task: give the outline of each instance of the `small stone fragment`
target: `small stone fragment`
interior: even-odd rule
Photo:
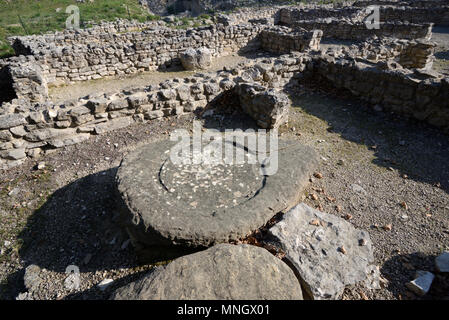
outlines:
[[[445,273],[449,272],[449,251],[445,251],[435,259],[435,263],[437,271],[440,272],[445,272]]]
[[[322,179],[323,177],[324,176],[320,173],[318,172],[316,172],[312,175],[318,179]]]
[[[408,210],[408,206],[406,202],[404,200],[403,202],[402,200],[401,205],[405,210]]]
[[[413,292],[418,295],[421,296],[425,295],[430,289],[432,283],[435,277],[431,272],[425,271],[417,271],[416,275],[414,280],[411,281],[406,284],[406,287]]]

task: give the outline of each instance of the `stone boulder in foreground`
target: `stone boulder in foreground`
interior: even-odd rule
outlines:
[[[145,276],[141,279],[116,290],[110,299],[119,300],[179,300],[183,299],[196,300],[275,300],[302,300],[302,293],[300,285],[292,270],[286,264],[263,248],[247,245],[239,245],[221,244],[206,250],[179,258],[171,262],[164,268],[160,268]]]
[[[377,287],[379,275],[374,265],[373,249],[369,234],[365,231],[357,229],[350,223],[336,216],[321,212],[301,203],[285,214],[282,220],[269,230],[269,234],[273,237],[274,241],[286,254],[285,258],[289,260],[297,272],[308,295],[315,299],[339,299],[347,286],[363,282],[372,289]]]

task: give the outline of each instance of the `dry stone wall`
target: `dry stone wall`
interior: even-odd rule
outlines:
[[[50,102],[31,104],[27,99],[17,99],[2,105],[0,119],[0,164],[3,169],[22,163],[27,157],[35,157],[44,152],[85,141],[92,135],[100,134],[128,126],[135,122],[182,114],[206,107],[211,102],[219,98],[220,94],[233,88],[240,83],[258,83],[269,88],[281,89],[288,84],[293,84],[299,81],[325,80],[337,87],[347,89],[373,104],[382,106],[386,109],[411,116],[449,131],[449,78],[418,70],[402,69],[398,63],[386,60],[375,63],[371,61],[349,57],[347,53],[326,54],[322,52],[297,52],[275,58],[261,58],[241,65],[232,70],[209,74],[201,74],[181,79],[175,79],[147,87],[127,90],[113,94],[101,94],[57,105]]]
[[[303,20],[311,20],[329,18],[345,18],[350,19],[357,15],[357,13],[362,9],[358,8],[346,7],[339,9],[334,9],[323,7],[318,8],[280,8],[277,14],[278,15],[277,24],[288,26],[292,26],[295,22]]]
[[[410,0],[406,1],[396,0],[358,0],[352,4],[352,6],[359,7],[366,7],[372,5],[391,5],[398,6],[421,7],[425,8],[432,7],[444,6],[448,4],[446,0]]]
[[[417,41],[413,41],[409,43],[402,49],[400,54],[398,62],[402,67],[412,69],[414,68],[431,69],[435,58],[434,54],[436,46],[436,43],[428,41],[419,40]]]
[[[310,31],[318,29],[323,31],[323,38],[345,40],[353,40],[360,41],[373,36],[384,37],[395,37],[403,39],[417,39],[421,38],[430,39],[433,24],[412,24],[397,22],[387,22],[381,23],[379,29],[368,29],[365,23],[346,20],[347,21],[334,18],[329,18],[327,19],[321,19],[305,21],[297,21],[293,24],[293,28],[298,27],[303,28]]]
[[[49,85],[55,85],[112,76],[153,70],[170,65],[180,63],[178,54],[188,48],[196,48],[205,47],[209,49],[214,57],[237,51],[252,51],[260,47],[258,36],[265,26],[257,24],[250,24],[246,25],[224,26],[220,25],[182,30],[160,27],[139,32],[115,33],[96,33],[98,30],[90,31],[83,37],[74,32],[57,36],[38,36],[19,37],[14,41],[17,46],[28,48],[32,55],[36,57],[43,70],[44,75]],[[58,37],[64,37],[65,40],[59,41]],[[50,42],[53,37],[54,42]]]
[[[85,141],[92,135],[101,134],[128,126],[132,124],[146,119],[150,120],[192,112],[205,107],[222,93],[235,88],[238,83],[263,81],[262,76],[267,81],[278,84],[287,82],[294,72],[302,70],[293,64],[297,64],[297,59],[293,58],[286,60],[278,60],[273,59],[257,60],[255,65],[243,64],[232,70],[219,72],[211,74],[197,74],[191,77],[169,80],[158,85],[126,90],[113,94],[100,94],[66,102],[57,106],[50,101],[39,103],[32,103],[26,99],[15,99],[7,103],[3,103],[0,109],[0,168],[6,169],[21,163],[28,157],[36,157],[43,153],[56,149]],[[258,119],[260,115],[254,112],[251,117]]]
[[[391,24],[400,23],[407,23],[420,24],[433,23],[439,25],[449,25],[449,3],[443,2],[438,5],[432,6],[421,6],[417,7],[403,6],[381,5],[379,8],[379,14],[380,22]],[[277,24],[291,26],[300,21],[313,21],[319,19],[331,18],[337,21],[350,21],[354,23],[359,23],[363,22],[365,18],[371,14],[366,12],[366,8],[356,7],[345,7],[337,9],[322,8],[308,8],[304,9],[292,8],[281,8],[277,14],[279,18],[276,21]]]
[[[400,21],[414,23],[427,23],[432,22],[438,25],[449,25],[449,3],[445,0],[427,0],[421,1],[358,1],[352,5],[360,8],[375,5],[379,6],[380,12],[380,19],[382,22],[393,21]]]
[[[449,132],[449,78],[416,70],[403,69],[398,63],[381,61],[376,64],[369,61],[362,61],[351,58],[337,58],[329,56],[314,58],[309,75],[314,78],[320,78],[332,83],[335,87],[347,89],[353,94],[372,104],[397,113],[407,115],[441,128]]]
[[[311,31],[303,30],[293,30],[287,27],[276,26],[274,27],[268,28],[262,31],[260,36],[261,48],[266,51],[281,54],[289,53],[293,51],[319,50],[320,43],[323,32],[320,30],[315,30]]]
[[[31,102],[43,102],[47,100],[48,96],[48,86],[41,67],[36,61],[33,56],[19,56],[0,61],[1,76],[0,83],[3,79],[5,91],[11,91],[11,93],[7,93],[6,97],[2,94],[4,101],[9,101],[15,98],[25,99]]]
[[[249,22],[257,20],[269,19],[269,20],[273,19],[276,14],[279,10],[279,8],[274,6],[275,7],[258,8],[260,9],[255,10],[252,8],[242,8],[236,11],[231,13],[228,15],[234,24],[240,24]]]

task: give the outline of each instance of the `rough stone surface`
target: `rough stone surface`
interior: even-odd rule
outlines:
[[[36,289],[42,281],[42,280],[40,276],[41,270],[39,266],[35,265],[30,265],[25,269],[24,280],[24,284],[28,291],[32,291]]]
[[[445,273],[449,272],[449,251],[445,251],[435,259],[435,265],[438,272],[445,272]]]
[[[157,300],[166,299],[175,300],[184,299],[201,300],[206,299],[217,300],[240,299],[275,300],[302,300],[302,293],[300,285],[293,272],[287,265],[264,249],[248,245],[237,245],[221,244],[204,251],[178,258],[163,268],[158,269],[139,280],[117,290],[111,298],[117,300]]]
[[[336,216],[318,211],[302,203],[298,205],[285,214],[282,220],[268,231],[274,243],[286,253],[286,257],[296,270],[302,282],[304,288],[313,299],[338,299],[346,286],[352,285],[366,280],[373,268],[372,264],[374,261],[372,244],[369,235],[366,231],[356,229],[348,222]]]
[[[432,283],[435,277],[431,272],[425,271],[417,271],[416,275],[416,279],[413,280],[408,283],[406,283],[406,287],[418,295],[421,296],[425,295],[430,289]]]
[[[216,164],[184,165],[176,166],[170,160],[170,150],[176,143],[168,140],[152,143],[129,155],[122,161],[116,177],[117,189],[120,195],[119,205],[123,212],[123,222],[132,240],[134,245],[155,246],[178,244],[191,247],[206,246],[239,239],[248,235],[262,226],[277,213],[290,208],[298,202],[303,188],[316,164],[316,155],[313,150],[294,141],[279,139],[278,168],[277,173],[270,175],[260,175],[276,168],[270,164],[261,171],[261,164],[251,164],[247,161],[243,164],[234,165]]]
[[[8,115],[4,115],[0,116],[0,129],[6,129],[19,126],[19,125],[26,124],[27,122],[24,116],[20,114],[10,114]]]
[[[263,128],[276,128],[288,121],[288,113],[291,103],[289,97],[284,93],[271,89],[267,89],[261,85],[248,83],[242,83],[238,85],[237,91],[243,111],[249,115],[258,122],[256,123]]]
[[[208,48],[203,47],[196,50],[192,48],[189,48],[180,55],[180,59],[183,66],[186,70],[205,69],[211,65],[211,54]]]

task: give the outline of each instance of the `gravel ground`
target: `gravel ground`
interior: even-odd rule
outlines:
[[[449,139],[445,134],[424,124],[397,117],[392,114],[374,111],[364,104],[341,92],[313,90],[309,88],[298,87],[288,92],[294,101],[288,126],[281,128],[281,134],[296,139],[315,148],[322,157],[318,171],[324,176],[320,179],[312,177],[310,185],[305,191],[306,203],[323,211],[346,218],[357,227],[369,230],[375,249],[375,259],[387,284],[375,292],[358,286],[345,291],[344,299],[449,299],[449,278],[437,275],[429,295],[419,298],[406,289],[405,283],[412,280],[416,270],[434,271],[434,257],[449,246]],[[123,156],[147,142],[167,138],[170,131],[176,128],[190,128],[193,114],[139,124],[92,138],[85,142],[49,153],[36,160],[28,160],[22,165],[1,174],[0,186],[0,299],[15,299],[19,293],[26,291],[23,278],[25,268],[32,263],[41,267],[41,280],[31,295],[33,299],[107,299],[112,290],[135,279],[155,266],[140,264],[126,235],[117,227],[113,191],[114,174]],[[249,119],[235,115],[222,119],[208,118],[204,126],[218,128],[245,128],[254,126]],[[81,273],[79,290],[68,290],[63,283],[67,276],[66,269],[70,265],[78,266]],[[103,292],[97,286],[103,279],[114,279],[113,283]],[[38,162],[45,162],[45,168],[36,169]]]

